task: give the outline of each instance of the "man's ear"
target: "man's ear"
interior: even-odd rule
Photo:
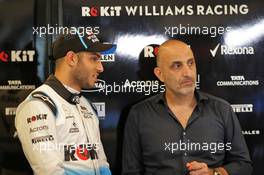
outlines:
[[[68,51],[65,57],[66,57],[66,63],[67,61],[68,65],[73,66],[77,65],[78,61],[78,57],[76,53],[72,51]]]
[[[160,68],[159,67],[155,67],[154,69],[154,73],[158,79],[162,82],[164,82],[164,80],[162,72]]]

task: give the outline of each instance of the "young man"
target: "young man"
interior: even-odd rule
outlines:
[[[157,66],[154,70],[155,75],[165,84],[166,89],[165,93],[158,94],[132,107],[126,125],[125,129],[123,153],[123,175],[155,174],[162,175],[250,175],[252,171],[251,162],[246,144],[242,134],[238,119],[227,102],[221,99],[205,93],[195,90],[196,78],[196,68],[195,59],[192,51],[188,45],[178,40],[168,40],[161,45],[158,52],[157,61]]]
[[[86,36],[74,35],[70,34],[62,35],[54,42],[53,49],[53,56],[55,60],[55,74],[50,76],[43,85],[32,92],[18,107],[15,122],[18,135],[23,147],[24,152],[35,174],[44,175],[63,175],[67,174],[86,175],[110,175],[109,165],[107,162],[102,143],[101,144],[97,115],[89,101],[79,94],[82,88],[90,88],[94,87],[98,75],[104,70],[100,60],[101,53],[114,52],[117,46],[113,45],[100,43],[96,36],[91,33]]]

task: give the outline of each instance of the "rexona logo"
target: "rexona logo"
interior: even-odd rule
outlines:
[[[221,55],[253,55],[254,53],[254,48],[251,46],[242,46],[230,47],[226,45],[220,45],[219,43],[212,49],[210,49],[210,54],[211,52],[212,57],[215,57],[219,49],[221,51],[219,51]]]
[[[6,51],[0,51],[0,61],[5,62],[33,62],[34,60],[35,50],[11,50],[9,55]]]

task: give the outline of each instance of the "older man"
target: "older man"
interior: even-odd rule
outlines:
[[[125,129],[123,155],[123,175],[130,175],[149,174],[168,175],[250,175],[252,171],[251,162],[246,144],[242,134],[239,122],[230,105],[224,100],[202,92],[195,90],[196,76],[196,65],[193,53],[189,46],[184,42],[177,40],[168,40],[160,46],[157,57],[157,66],[154,70],[155,75],[165,84],[166,89],[165,93],[158,94],[133,106],[128,117]]]

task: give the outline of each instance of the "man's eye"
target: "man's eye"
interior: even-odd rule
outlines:
[[[194,64],[194,61],[192,60],[188,62],[188,65],[191,66]]]
[[[181,67],[181,64],[179,63],[174,63],[173,66],[174,69],[177,69]]]
[[[99,61],[100,59],[100,57],[96,56],[91,56],[91,59],[94,61]]]

